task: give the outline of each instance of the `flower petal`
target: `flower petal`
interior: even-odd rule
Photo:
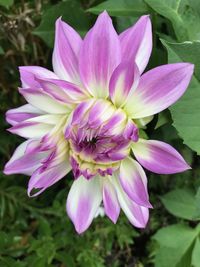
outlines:
[[[146,16],[143,16],[137,21],[135,25],[126,30],[119,35],[122,49],[122,58],[124,58],[127,60],[132,60],[132,62],[136,62],[141,74],[143,72],[147,65],[151,54],[152,48],[152,31],[151,22],[149,16],[145,15]]]
[[[102,199],[102,191],[99,177],[95,177],[89,180],[85,179],[82,175],[76,180],[74,181],[68,195],[67,202],[67,212],[70,218],[74,224],[76,229],[76,230],[79,234],[85,231],[90,225],[101,203]]]
[[[28,175],[32,174],[34,170],[38,168],[41,164],[40,163],[42,158],[44,158],[47,154],[46,152],[38,153],[27,153],[26,150],[27,146],[31,143],[34,142],[32,141],[34,140],[28,140],[24,142],[15,150],[15,151],[13,155],[6,165],[5,164],[4,172],[6,175],[20,173]],[[34,141],[35,142],[33,143],[38,143],[38,141]]]
[[[88,125],[92,128],[96,128],[100,126],[112,116],[113,113],[114,115],[115,110],[113,106],[110,102],[105,102],[105,100],[100,99],[95,102],[95,103],[90,109],[88,113]]]
[[[80,52],[80,71],[81,79],[88,90],[93,96],[98,97],[107,97],[109,92],[108,86],[111,75],[113,71],[117,66],[120,62],[121,58],[121,52],[119,40],[118,36],[112,24],[112,21],[106,11],[105,11],[99,15],[97,20],[94,26],[87,34],[83,42]]]
[[[35,171],[31,177],[29,181],[28,188],[28,194],[31,198],[40,194],[49,187],[56,183],[57,182],[65,176],[71,169],[71,165],[70,165],[68,160],[66,159],[65,159],[58,164],[49,168],[48,167],[44,169],[44,167],[42,166]],[[38,189],[40,190],[33,194],[31,194],[33,189]]]
[[[127,121],[127,117],[125,112],[123,112],[119,109],[114,112],[114,113],[110,118],[103,126],[101,130],[102,135],[103,133],[107,135],[108,136],[110,135],[115,136],[120,135],[123,131],[126,126]]]
[[[125,107],[125,109],[129,114],[133,118],[137,119],[149,116],[157,113],[167,108],[179,99],[183,94],[187,88],[192,76],[194,67],[191,63],[177,63],[175,64],[169,64],[158,67],[151,70],[145,73],[141,78],[139,84],[137,88],[129,99]]]
[[[51,79],[37,79],[36,77],[36,80],[40,83],[43,90],[48,94],[59,101],[63,102],[64,104],[69,103],[77,103],[83,101],[87,97],[85,93],[81,88],[74,84],[63,80]]]
[[[72,120],[71,124],[74,125],[80,125],[78,126],[82,127],[84,123],[85,125],[87,122],[88,121],[83,122],[84,118],[85,118],[87,113],[90,113],[87,111],[89,111],[95,102],[96,101],[92,98],[88,101],[80,103],[75,109],[74,108]]]
[[[147,186],[147,178],[144,171],[140,165],[134,160],[129,157],[129,158],[124,159],[121,163],[120,168],[120,173],[119,177],[122,187],[129,197],[132,200],[139,205],[149,208],[153,207],[152,206],[149,201],[148,191]]]
[[[35,122],[47,124],[54,125],[54,126],[58,124],[58,122],[59,122],[64,118],[63,114],[43,114],[45,115],[36,116],[32,118],[25,120],[28,122]]]
[[[119,201],[118,203],[117,195],[115,189],[110,181],[108,177],[107,176],[104,180],[103,185],[103,200],[104,208],[106,215],[110,218],[113,223],[116,223],[119,216],[120,210]]]
[[[25,138],[38,138],[42,137],[50,131],[53,127],[53,125],[46,123],[41,123],[28,121],[24,121],[20,123],[19,123],[8,129],[8,131],[14,134],[16,134]]]
[[[78,59],[78,55],[82,41],[82,40],[78,33],[70,26],[59,18],[56,22],[56,31],[54,49],[52,62],[53,60],[53,67],[54,71],[61,79],[66,80],[70,82],[79,83]]]
[[[139,137],[139,131],[137,125],[130,119],[128,119],[128,121],[124,130],[123,135],[125,139],[132,140],[133,142],[137,142]]]
[[[21,122],[30,118],[33,118],[42,114],[44,112],[34,107],[29,104],[26,104],[18,108],[11,109],[6,112],[6,121],[10,124],[14,126],[20,122]]]
[[[135,227],[141,228],[145,228],[146,225],[148,221],[149,216],[149,212],[148,208],[138,205],[133,201],[129,198],[123,190],[117,178],[118,177],[112,176],[112,182],[116,190],[119,203],[122,209],[129,220]]]
[[[14,133],[26,138],[37,138],[42,137],[46,134],[51,130],[63,119],[63,115],[57,114],[44,114],[46,115],[36,116],[34,117],[21,122],[20,122],[9,129],[8,130],[9,132]]]
[[[129,62],[125,61],[121,63],[120,63],[116,69],[114,70],[110,80],[109,89],[109,94],[113,103],[118,107],[122,106],[125,103],[130,92],[134,90],[137,86],[139,82],[139,71],[137,66],[133,62]]]
[[[24,89],[20,88],[19,91],[27,101],[28,102],[33,106],[40,109],[45,112],[52,114],[53,113],[58,114],[67,113],[69,109],[68,108],[67,106],[58,101],[54,98],[39,89],[29,89],[31,88]]]
[[[32,88],[39,88],[40,86],[36,80],[35,81],[35,76],[39,77],[40,78],[45,78],[58,79],[58,78],[55,73],[44,68],[37,66],[23,66],[19,67],[20,74],[20,78],[22,83],[22,87],[27,88],[31,87]]]
[[[171,146],[170,145],[160,141],[139,139],[139,141],[138,142],[133,144],[132,147],[133,152],[136,158],[142,166],[151,171],[160,174],[170,174],[182,172],[188,169],[190,169],[190,167],[185,161],[181,155]]]

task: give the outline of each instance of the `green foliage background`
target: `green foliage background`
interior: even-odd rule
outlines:
[[[195,64],[195,73],[192,81],[186,93],[179,102],[157,116],[147,127],[146,132],[149,137],[166,141],[178,149],[184,156],[193,169],[182,174],[172,175],[155,175],[148,172],[150,197],[154,207],[150,212],[150,220],[146,229],[142,230],[134,229],[122,214],[117,225],[113,225],[107,218],[96,218],[89,230],[81,236],[77,235],[65,212],[65,201],[72,179],[70,175],[35,199],[28,199],[26,192],[28,178],[21,175],[9,176],[0,175],[0,267],[44,267],[48,266],[69,267],[152,267],[200,267],[200,226],[199,222],[200,214],[200,158],[196,155],[200,154],[200,5],[199,0],[110,0],[106,1],[92,0],[71,0],[61,1],[33,0],[0,0],[0,106],[1,110],[0,123],[1,127],[0,150],[0,161],[2,167],[9,158],[14,149],[22,140],[17,137],[6,132],[7,125],[4,118],[5,110],[19,106],[24,100],[18,95],[17,88],[20,84],[19,80],[18,65],[38,65],[51,68],[51,58],[54,36],[54,23],[57,17],[61,16],[84,36],[85,32],[92,26],[97,14],[106,9],[112,17],[118,33],[130,26],[143,14],[150,14],[152,19],[154,36],[154,46],[152,56],[148,68],[171,62],[189,61]]]

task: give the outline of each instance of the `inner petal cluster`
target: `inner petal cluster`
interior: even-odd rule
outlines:
[[[138,141],[138,129],[134,122],[130,120],[122,109],[115,107],[112,103],[107,100],[98,99],[91,99],[93,100],[86,101],[78,105],[72,114],[65,130],[65,138],[69,141],[70,149],[70,160],[75,178],[77,178],[81,175],[88,179],[99,173],[101,176],[110,175],[119,167],[121,161],[129,155],[131,141]]]

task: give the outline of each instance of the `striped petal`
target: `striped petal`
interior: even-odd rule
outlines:
[[[40,123],[49,124],[54,126],[64,118],[63,114],[43,114],[45,115],[36,116],[32,118],[25,120],[28,122],[36,122]]]
[[[68,160],[65,159],[58,164],[49,168],[48,169],[48,164],[45,168],[42,166],[35,171],[31,177],[29,181],[28,188],[28,194],[31,198],[40,194],[49,187],[56,183],[57,182],[61,179],[71,170],[71,166],[68,161]],[[37,188],[37,192],[32,194],[32,190]]]
[[[148,208],[141,206],[137,204],[129,198],[123,190],[118,180],[115,176],[112,176],[112,182],[116,190],[119,203],[122,209],[129,220],[135,227],[141,228],[145,228],[146,225],[148,221],[149,216],[149,212]]]
[[[122,59],[125,59],[136,63],[141,73],[143,72],[147,65],[151,54],[152,48],[152,31],[151,22],[149,16],[142,16],[137,22],[135,25],[121,33],[119,37],[120,37],[121,46],[122,50]]]
[[[151,208],[152,207],[149,201],[148,191],[147,186],[147,178],[144,171],[140,165],[134,160],[129,157],[129,158],[124,159],[121,163],[120,169],[120,173],[119,177],[122,187],[131,200],[132,200],[139,205],[149,208]]]
[[[132,90],[133,91],[137,86],[139,81],[139,72],[138,68],[133,62],[129,62],[125,61],[125,62],[120,63],[116,69],[114,71],[111,77],[109,87],[109,94],[113,103],[118,107],[122,106],[126,101],[128,96]]]
[[[128,121],[124,130],[123,135],[125,139],[132,140],[133,142],[137,142],[139,137],[139,132],[138,128],[134,122],[130,119],[128,119]]]
[[[102,135],[103,133],[109,136],[109,135],[116,136],[121,134],[124,129],[126,125],[127,116],[126,116],[125,112],[121,112],[121,110],[119,109],[114,112],[114,113],[110,118],[103,126],[101,130]]]
[[[68,110],[67,106],[63,104],[48,94],[39,89],[32,89],[29,88],[25,89],[19,89],[19,91],[27,101],[28,102],[33,106],[43,111],[51,114],[53,113],[58,114],[67,113],[68,111]]]
[[[14,133],[26,138],[38,138],[42,137],[55,127],[57,123],[63,119],[63,115],[57,114],[44,114],[46,115],[37,116],[26,120],[19,123],[8,129],[9,132]]]
[[[93,99],[88,100],[90,101],[83,102],[78,105],[73,112],[73,115],[71,124],[74,125],[79,125],[80,127],[83,126],[79,124],[83,124],[84,117],[85,117],[88,112],[95,102],[95,100]],[[88,121],[84,122],[87,123],[87,122]]]
[[[59,101],[63,102],[64,104],[69,103],[75,103],[83,101],[87,97],[85,93],[81,88],[74,84],[63,80],[51,79],[37,79],[36,77],[36,79],[40,84],[43,90],[48,94]]]
[[[194,66],[189,63],[178,63],[174,64],[169,64],[158,67],[151,70],[145,73],[141,78],[139,84],[137,88],[129,98],[127,104],[125,105],[125,109],[129,114],[133,118],[137,119],[153,115],[167,108],[179,99],[183,94],[187,88],[191,79],[193,72]]]
[[[44,157],[44,153],[42,154],[41,152],[40,154],[32,153],[27,155],[26,151],[27,147],[33,140],[27,140],[18,146],[13,155],[7,163],[4,168],[4,173],[7,175],[21,173],[27,175],[28,175],[32,174],[35,169],[37,169],[40,165],[41,158]],[[35,141],[36,143],[38,142],[36,141]]]
[[[60,17],[56,22],[56,32],[54,48],[52,62],[53,60],[53,67],[54,71],[58,76],[60,78],[67,81],[77,83],[75,84],[80,83],[79,77],[78,64],[78,56],[80,48],[80,47],[82,43],[81,37],[79,35],[74,29],[64,22],[63,22]]]
[[[22,83],[22,87],[27,88],[31,87],[32,88],[39,88],[40,86],[40,84],[35,80],[35,76],[40,77],[38,78],[43,78],[58,79],[58,78],[55,73],[52,72],[44,68],[37,66],[22,66],[20,67],[19,68],[20,74],[20,78]]]
[[[103,200],[104,208],[106,215],[110,218],[113,223],[116,223],[119,216],[120,210],[119,201],[118,203],[117,195],[115,189],[110,181],[108,177],[107,176],[104,180],[103,185]]]
[[[80,52],[80,71],[81,79],[88,90],[93,96],[98,97],[107,97],[109,92],[108,86],[111,75],[113,71],[117,66],[120,62],[121,58],[121,51],[118,36],[112,24],[112,20],[105,10],[104,12],[100,14],[94,26],[87,34],[83,42]]]
[[[68,195],[67,202],[67,212],[70,218],[74,224],[76,230],[79,234],[85,231],[90,225],[101,203],[102,199],[102,191],[100,183],[100,179],[99,177],[95,177],[89,180],[85,179],[82,175],[78,179],[73,182],[72,186]]]
[[[108,120],[115,111],[114,107],[113,106],[110,102],[105,102],[105,100],[100,99],[95,102],[95,103],[90,109],[88,115],[88,125],[92,128],[96,128],[103,124],[104,122]]]
[[[42,114],[44,112],[34,107],[29,104],[26,104],[22,106],[21,107],[12,109],[7,111],[6,114],[6,121],[10,124],[14,126],[14,125],[18,124],[18,123],[28,119],[33,118]]]
[[[53,125],[46,123],[41,123],[30,121],[25,121],[20,123],[19,123],[8,129],[8,131],[14,134],[16,134],[25,138],[41,138],[51,130],[52,130],[53,126]]]
[[[133,144],[132,147],[133,152],[136,158],[142,166],[151,171],[160,174],[170,174],[182,172],[188,169],[190,169],[190,167],[185,161],[181,155],[171,146],[163,142],[154,140],[149,140],[139,139],[139,141],[138,142]]]

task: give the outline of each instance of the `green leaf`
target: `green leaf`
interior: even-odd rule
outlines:
[[[184,219],[193,220],[193,218],[195,210],[195,197],[193,193],[193,192],[190,191],[185,189],[176,189],[168,193],[161,197],[161,200],[167,210],[172,214],[176,216]]]
[[[56,259],[62,262],[64,266],[76,267],[75,263],[74,262],[75,260],[72,255],[68,254],[67,255],[65,251],[60,251],[62,252],[58,252],[55,257]]]
[[[20,261],[21,260],[15,260],[10,257],[3,257],[5,258],[0,258],[0,266],[5,267],[13,267],[11,266],[18,267],[26,267],[26,264],[25,263]],[[37,265],[37,267],[41,267],[39,266]]]
[[[159,14],[170,20],[172,24],[177,37],[180,41],[191,40],[195,40],[200,38],[200,18],[196,10],[190,6],[187,0],[170,0],[166,1],[160,0],[145,0],[146,3]]]
[[[62,16],[62,20],[63,20],[68,23],[83,36],[88,29],[89,25],[89,23],[88,18],[78,2],[70,0],[67,1],[58,3],[59,4],[54,5],[50,8],[44,12],[41,23],[34,31],[33,33],[37,35],[43,39],[48,46],[53,47],[54,36],[55,32],[55,23],[56,19]]]
[[[144,2],[143,0],[109,0],[87,10],[90,12],[96,14],[98,14],[105,10],[107,10],[110,15],[115,16],[136,16],[141,15],[148,12],[148,10],[147,6]]]
[[[120,16],[116,18],[116,27],[118,32],[121,32],[125,30],[133,25],[134,25],[138,18],[138,15],[137,17],[131,16],[133,17],[126,16],[126,17],[124,16],[120,17]]]
[[[45,259],[43,258],[34,257],[31,262],[28,266],[31,267],[36,267],[34,266],[41,267],[46,267],[47,265]]]
[[[183,253],[178,251],[178,253],[182,253],[181,254],[177,254],[177,252],[175,248],[170,248],[164,247],[160,248],[156,255],[155,262],[155,267],[191,267],[191,262],[192,248],[192,244],[187,250],[183,252]]]
[[[196,240],[192,255],[192,266],[195,267],[199,267],[200,265],[200,240],[199,236]]]
[[[9,234],[4,233],[6,232],[0,231],[0,250],[1,252],[5,249],[12,243],[12,239],[7,235]]]
[[[169,226],[161,229],[155,234],[153,238],[159,243],[160,247],[156,253],[155,264],[156,267],[190,267],[192,249],[196,238],[198,235],[198,230],[190,228],[184,225],[177,224],[175,225]]]
[[[39,229],[39,233],[42,237],[42,235],[45,236],[51,236],[52,234],[50,223],[43,217],[40,217],[38,221],[39,221],[39,227],[38,231]]]
[[[4,6],[4,7],[8,8],[13,5],[14,1],[15,0],[0,0],[0,6]]]
[[[4,53],[4,51],[2,47],[0,45],[0,55],[3,55]]]
[[[196,11],[200,16],[200,9],[199,0],[188,0],[190,6],[195,10],[196,10]]]
[[[177,56],[181,61],[190,62],[194,64],[195,66],[195,76],[200,82],[200,63],[199,59],[200,53],[200,41],[195,41],[193,42],[174,43],[167,42],[163,42],[164,46],[166,44]]]
[[[196,229],[189,228],[188,226],[180,224],[173,224],[175,225],[168,226],[160,229],[153,237],[159,244],[160,246],[164,246],[170,248],[178,248],[178,245],[185,245],[190,243],[193,242],[194,238],[198,235],[198,231],[196,231]]]
[[[56,249],[55,244],[52,238],[48,236],[41,236],[43,237],[39,239],[41,240],[36,240],[32,241],[31,246],[30,248],[29,246],[29,251],[35,251],[37,254],[38,258],[40,258],[47,262],[49,264],[51,263],[53,259],[56,254]]]
[[[158,114],[158,120],[155,126],[155,129],[157,129],[162,126],[168,123],[169,121],[170,123],[170,114],[168,110],[164,110],[164,111]]]
[[[183,142],[187,145],[193,150],[200,154],[200,123],[199,125],[200,117],[200,84],[197,78],[200,77],[195,72],[195,75],[191,81],[189,86],[182,98],[169,108],[172,116],[173,124],[177,131],[179,135],[183,140]],[[194,50],[192,55],[188,53],[185,48],[185,43],[179,44],[179,48],[177,48],[177,44],[167,42],[162,40],[163,45],[167,48],[168,56],[168,62],[172,63],[184,61],[188,61],[192,63],[196,63],[196,59],[194,59]],[[196,71],[198,74],[200,61],[196,66],[197,70]],[[200,54],[196,54],[196,58],[199,58]],[[195,43],[190,42],[191,46]]]
[[[200,186],[195,197],[195,209],[194,218],[200,218]]]

